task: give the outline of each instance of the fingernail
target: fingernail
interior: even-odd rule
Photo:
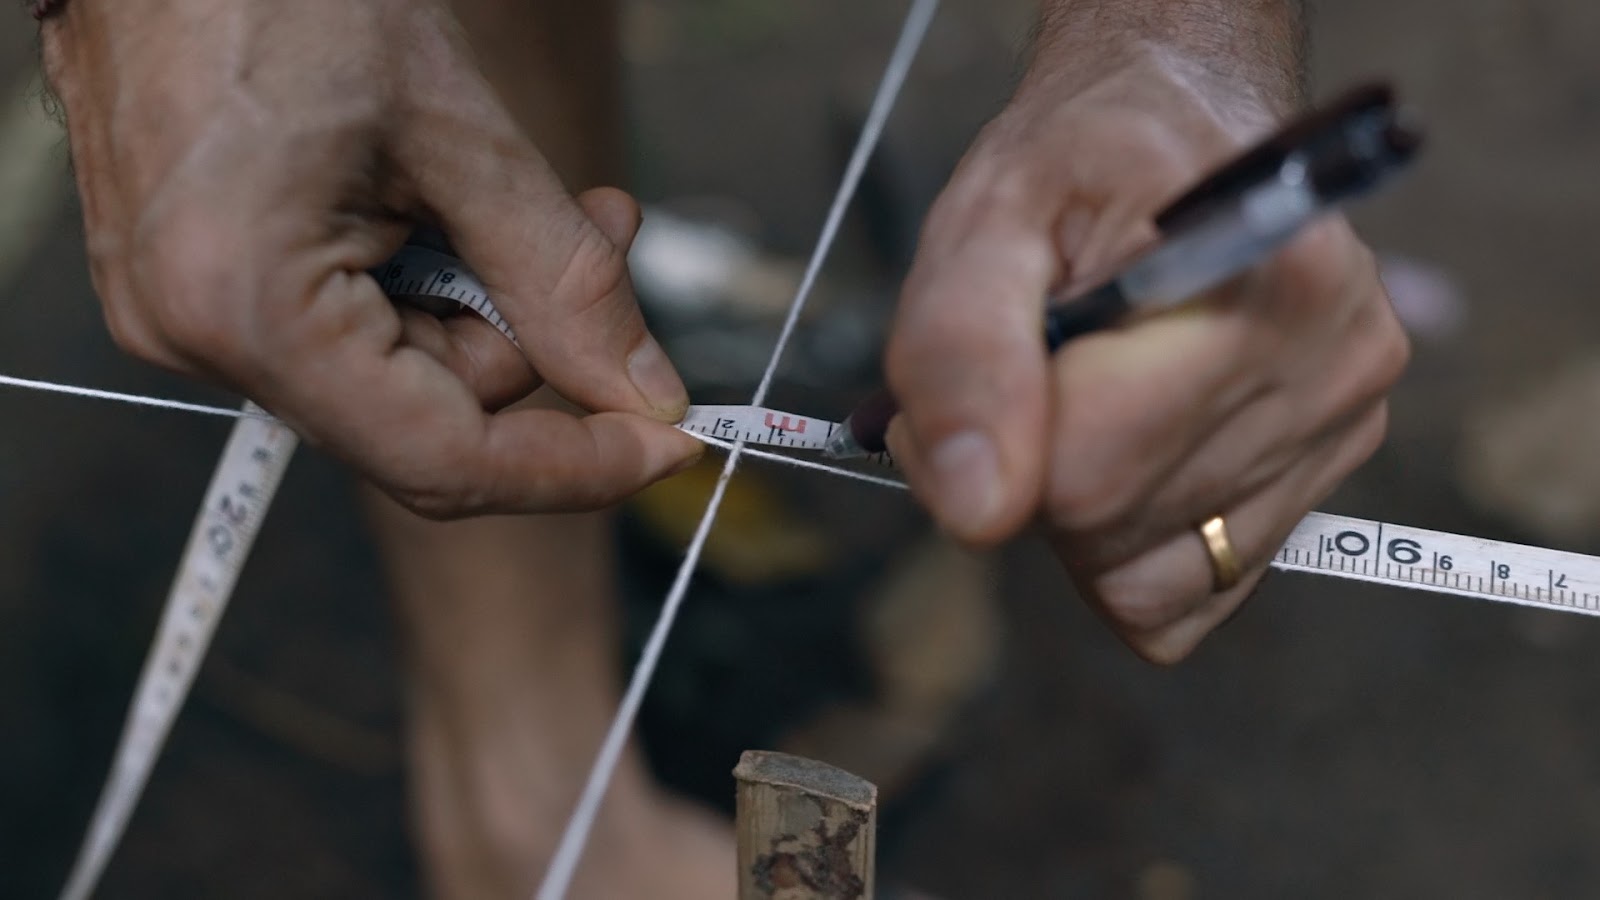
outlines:
[[[677,372],[661,347],[653,338],[646,338],[645,342],[638,347],[628,359],[627,367],[630,379],[649,405],[656,410],[674,417],[680,417],[689,405],[686,389]]]
[[[936,481],[937,499],[935,503],[939,517],[945,526],[959,535],[970,535],[982,530],[987,526],[997,510],[1000,499],[1000,483],[998,461],[993,444],[982,432],[974,430],[961,432],[938,443],[928,458]]]

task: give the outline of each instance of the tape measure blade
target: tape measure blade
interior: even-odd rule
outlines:
[[[298,438],[283,424],[258,418],[243,418],[236,422],[198,512],[162,613],[157,634],[139,678],[109,774],[62,896],[63,900],[85,900],[91,895],[119,843],[190,688],[296,446]],[[246,403],[246,412],[261,414],[260,408]]]
[[[478,314],[515,343],[515,334],[490,297],[487,288],[464,262],[448,254],[424,247],[409,244],[404,246],[386,263],[372,272],[384,293],[393,299],[409,301],[433,312],[440,313],[464,307]]]
[[[699,405],[690,407],[679,428],[727,441],[738,441],[800,450],[821,450],[838,425],[829,421],[768,408],[744,405]]]
[[[1525,606],[1590,615],[1600,615],[1600,557],[1320,512],[1311,513],[1298,525],[1272,563],[1273,567]]]

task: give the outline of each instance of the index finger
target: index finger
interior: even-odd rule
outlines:
[[[703,445],[669,425],[626,412],[580,417],[550,410],[516,409],[488,415],[471,389],[424,351],[401,343],[399,318],[374,281],[363,275],[341,277],[307,308],[294,334],[299,346],[281,347],[254,396],[311,442],[352,463],[411,509],[434,518],[493,512],[555,512],[593,509],[614,503],[699,457]]]
[[[589,409],[627,410],[669,421],[680,419],[688,404],[687,392],[671,362],[647,328],[633,291],[625,257],[639,222],[638,204],[620,190],[594,190],[573,198],[537,150],[496,107],[482,111],[469,127],[491,130],[473,141],[452,141],[445,153],[437,145],[441,129],[414,128],[400,145],[405,163],[414,174],[421,197],[451,236],[457,250],[487,286],[539,375],[568,399]]]

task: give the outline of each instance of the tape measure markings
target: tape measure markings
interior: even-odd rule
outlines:
[[[821,451],[840,424],[759,406],[702,405],[691,407],[678,427],[686,431],[730,442],[742,442],[802,450]],[[868,458],[878,465],[893,466],[893,461],[889,454],[883,453]]]
[[[204,657],[299,439],[290,430],[248,403],[223,452],[193,526],[130,708],[108,777],[62,897],[66,900],[84,900],[89,897],[117,846]]]
[[[444,253],[418,246],[406,245],[386,264],[372,273],[386,294],[397,299],[440,298],[450,300],[470,309],[488,321],[515,343],[516,339],[512,329],[490,299],[487,289],[478,278],[462,261]]]
[[[741,453],[745,456],[768,461],[791,467],[821,472],[830,475],[864,482],[891,489],[908,490],[908,486],[905,482],[790,455],[760,450],[746,442]],[[685,430],[685,433],[709,445],[732,451],[739,443],[691,430]]]
[[[1312,512],[1295,529],[1272,563],[1278,569],[1315,573],[1427,591],[1589,615],[1600,615],[1600,557],[1319,512]]]

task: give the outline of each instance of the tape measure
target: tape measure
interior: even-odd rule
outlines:
[[[193,526],[131,704],[110,773],[62,897],[77,900],[88,898],[121,838],[167,736],[178,715],[299,440],[287,427],[264,416],[264,411],[247,402],[245,412],[255,414],[238,420],[226,445]]]
[[[91,894],[122,835],[187,694],[298,441],[293,433],[246,403],[246,414],[234,427],[193,527],[132,702],[111,770],[62,898],[84,900]],[[1276,568],[1582,614],[1600,615],[1600,558],[1313,511],[1296,528],[1270,564]],[[460,260],[436,250],[408,245],[374,274],[388,295],[442,312],[455,304],[481,315],[514,342],[514,332],[493,304],[482,284]],[[820,451],[839,423],[754,406],[694,406],[678,427],[713,442],[741,442],[795,451]],[[881,484],[897,484],[880,478],[857,476]],[[875,461],[888,466],[893,461],[881,454]],[[811,468],[828,468],[803,460]]]

